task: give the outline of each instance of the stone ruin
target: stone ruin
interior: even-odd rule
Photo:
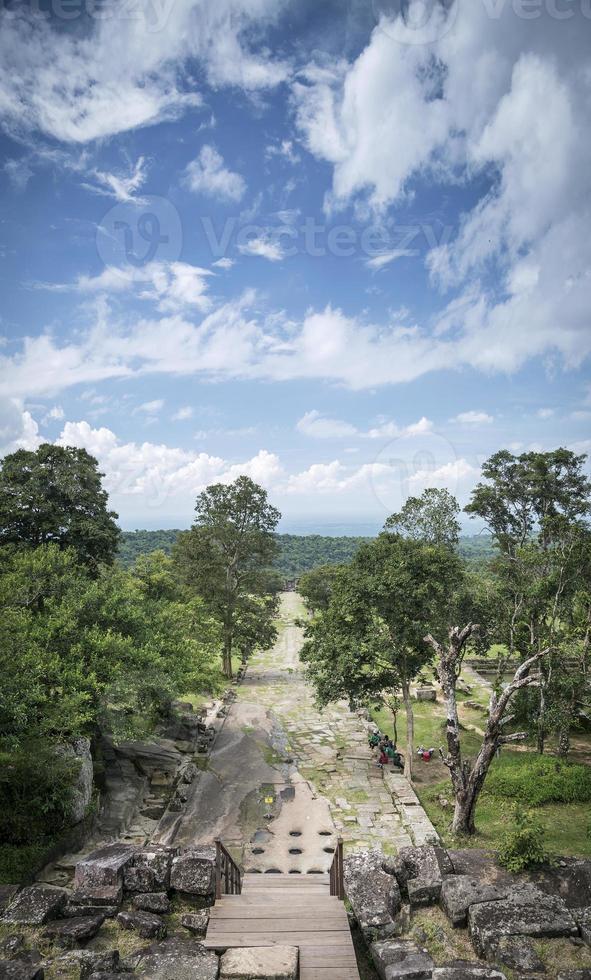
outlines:
[[[346,890],[356,922],[368,946],[372,961],[381,980],[508,980],[504,970],[509,969],[511,977],[526,978],[549,977],[531,941],[542,939],[566,939],[577,945],[591,946],[591,861],[576,858],[562,859],[555,864],[521,876],[514,876],[500,868],[493,854],[480,850],[445,850],[441,846],[403,847],[394,858],[385,858],[380,850],[367,851],[345,858]],[[477,960],[454,961],[437,965],[428,951],[409,936],[413,912],[433,906],[440,907],[453,929],[466,929]],[[591,968],[555,973],[556,980],[591,980]]]

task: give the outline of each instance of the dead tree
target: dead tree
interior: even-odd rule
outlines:
[[[539,686],[539,674],[530,674],[531,669],[547,651],[542,651],[527,659],[516,671],[513,679],[498,696],[494,691],[490,699],[488,719],[481,747],[474,761],[464,760],[461,751],[456,691],[457,684],[467,643],[479,630],[479,626],[471,623],[463,628],[453,627],[449,630],[449,642],[446,648],[429,634],[423,639],[433,647],[437,655],[437,671],[447,705],[446,737],[447,743],[447,755],[440,749],[441,758],[449,770],[455,799],[455,806],[452,828],[452,833],[472,835],[475,831],[475,807],[494,755],[502,745],[525,739],[527,732],[504,734],[504,729],[514,716],[504,714],[513,696],[520,689],[534,685]]]

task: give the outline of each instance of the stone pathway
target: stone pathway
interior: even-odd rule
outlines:
[[[379,845],[389,853],[413,842],[403,826],[386,785],[367,744],[367,726],[359,715],[351,712],[344,701],[320,710],[316,707],[312,690],[305,680],[299,656],[304,633],[294,620],[305,613],[302,601],[295,593],[285,593],[282,598],[279,640],[273,649],[257,655],[250,663],[246,679],[240,690],[239,701],[254,700],[266,707],[275,721],[277,732],[285,732],[284,744],[279,746],[290,762],[287,774],[291,780],[301,778],[308,783],[314,795],[327,799],[334,826],[349,850]]]

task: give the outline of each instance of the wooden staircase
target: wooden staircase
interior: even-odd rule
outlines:
[[[299,980],[360,980],[346,909],[338,896],[343,888],[336,885],[333,874],[296,875],[278,874],[246,874],[241,876],[239,893],[221,895],[211,911],[205,946],[218,952],[237,947],[259,947],[276,945],[297,946],[300,952],[300,967]]]

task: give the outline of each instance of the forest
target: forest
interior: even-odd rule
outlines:
[[[372,539],[367,537],[310,535],[276,534],[279,550],[273,566],[287,581],[295,580],[304,573],[321,565],[347,563],[352,559],[360,546]],[[147,530],[125,531],[121,534],[117,557],[124,567],[131,567],[138,557],[158,549],[169,555],[181,531],[177,529],[164,530]],[[468,561],[476,564],[484,562],[492,556],[494,550],[490,535],[462,535],[459,540],[459,553]]]

